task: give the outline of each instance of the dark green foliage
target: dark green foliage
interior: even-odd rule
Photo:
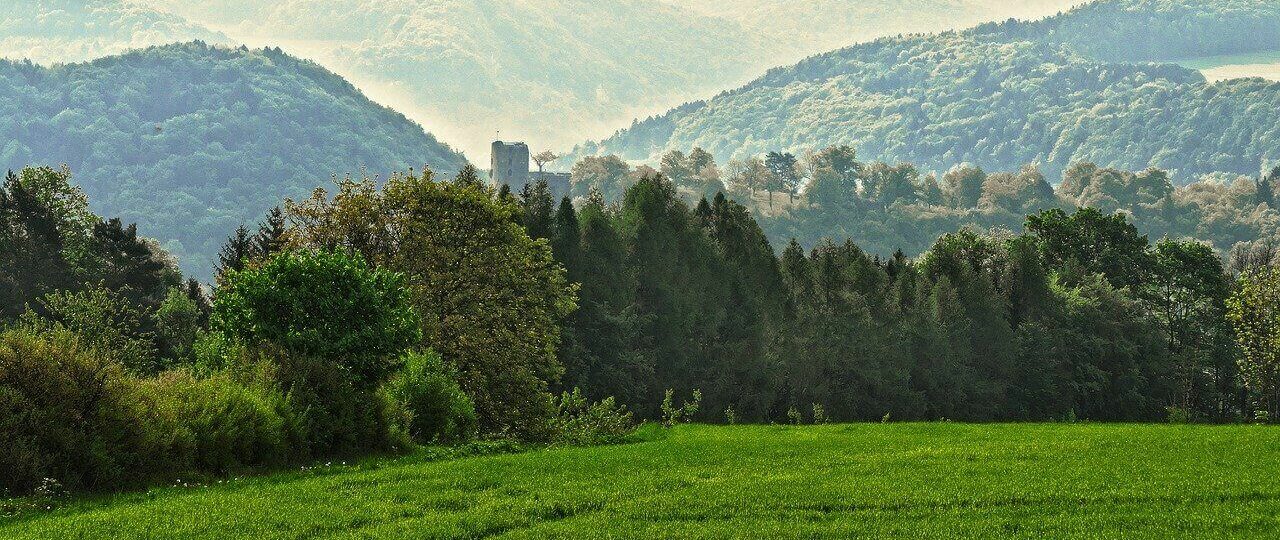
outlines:
[[[192,298],[187,290],[174,286],[152,316],[154,322],[156,342],[159,348],[160,357],[178,363],[188,363],[193,359],[193,346],[200,332],[207,322],[207,315],[199,302],[204,300],[203,296]]]
[[[153,375],[161,369],[152,335],[143,328],[151,326],[144,319],[144,313],[117,293],[98,285],[79,291],[62,291],[50,293],[39,299],[39,310],[24,313],[19,324],[35,332],[68,331],[77,335],[102,358],[127,368],[136,374]]]
[[[300,456],[311,457],[338,455],[355,455],[373,450],[389,450],[395,441],[391,437],[392,418],[375,391],[359,380],[341,362],[341,358],[318,357],[270,346],[246,351],[238,359],[233,371],[252,369],[251,373],[259,373],[286,396],[288,408],[292,411],[294,428],[300,435],[290,448]]]
[[[535,182],[525,185],[521,192],[520,201],[524,214],[523,223],[530,237],[534,239],[546,239],[552,236],[555,225],[555,215],[556,211],[549,187],[545,179],[541,179]]]
[[[1084,208],[1071,214],[1058,209],[1050,210],[1028,217],[1026,227],[1028,233],[1037,239],[1042,254],[1048,264],[1057,267],[1077,265],[1089,274],[1102,274],[1117,288],[1129,288],[1135,292],[1150,278],[1154,262],[1147,250],[1149,242],[1122,214],[1107,215],[1094,208]]]
[[[212,328],[250,344],[271,343],[290,352],[332,361],[351,377],[353,383],[364,389],[375,388],[396,369],[398,355],[421,339],[420,320],[410,306],[404,276],[387,271],[369,267],[360,256],[343,253],[301,250],[281,253],[260,266],[227,274],[215,295]]]
[[[151,48],[86,63],[46,66],[0,61],[0,115],[14,120],[0,127],[0,166],[15,168],[29,164],[67,164],[79,174],[80,183],[102,212],[136,221],[181,261],[183,268],[207,281],[220,241],[237,225],[255,219],[284,197],[304,197],[320,180],[365,168],[382,173],[425,164],[450,174],[465,165],[464,158],[400,114],[372,102],[349,83],[309,61],[300,60],[275,49],[217,48],[199,42]]]
[[[214,275],[219,282],[229,273],[243,270],[256,254],[256,246],[247,228],[243,225],[238,227],[232,235],[226,239],[218,253],[218,259]]]
[[[409,353],[404,360],[404,367],[385,386],[383,391],[400,417],[405,432],[415,441],[423,444],[442,443],[453,443],[468,440],[476,435],[477,419],[474,405],[458,384],[456,370],[444,363],[438,354],[429,351],[424,353]]]
[[[25,493],[44,478],[53,478],[68,489],[110,488],[141,483],[147,478],[145,447],[148,427],[135,407],[130,384],[121,367],[67,330],[55,330],[38,334],[28,330],[10,329],[0,333],[0,448],[0,489],[15,493]]]
[[[562,351],[566,388],[580,385],[588,396],[614,396],[646,418],[657,418],[662,410],[657,389],[705,390],[707,419],[786,421],[788,411],[822,410],[822,416],[839,421],[883,419],[1041,420],[1073,417],[1100,420],[1152,420],[1165,418],[1165,407],[1179,407],[1197,419],[1223,421],[1242,413],[1246,404],[1232,398],[1234,370],[1223,308],[1229,289],[1221,263],[1207,246],[1190,242],[1150,244],[1124,216],[1086,208],[1070,214],[1054,208],[1027,218],[1026,234],[957,232],[942,235],[915,261],[898,252],[884,260],[851,243],[820,242],[809,254],[794,240],[777,258],[747,209],[720,195],[691,209],[678,199],[674,185],[660,177],[645,177],[628,190],[616,209],[590,201],[580,210],[577,261],[568,261],[570,275],[581,282],[579,311],[571,319]],[[1019,208],[1050,195],[1037,172],[1029,168],[1016,175],[990,175],[977,171],[954,173],[947,187],[954,200]],[[852,161],[839,169],[859,177],[877,206],[894,208],[924,186],[907,167],[861,166]],[[846,153],[831,152],[816,165],[839,175],[831,161]],[[1152,172],[1131,178],[1158,178]]]

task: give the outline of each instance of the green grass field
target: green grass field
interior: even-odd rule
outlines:
[[[909,537],[914,538],[1280,538],[1280,430],[1254,426],[873,424],[869,425],[716,427],[684,426],[642,442],[611,447],[549,450],[431,462],[412,456],[358,466],[319,468],[196,488],[167,488],[71,503],[50,512],[26,514],[0,523],[0,538],[468,538],[472,537],[701,538]]]

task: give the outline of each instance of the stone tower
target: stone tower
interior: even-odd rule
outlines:
[[[509,143],[494,141],[491,147],[492,153],[490,175],[495,186],[508,185],[513,192],[519,192],[530,180],[530,154],[528,146],[523,142]]]

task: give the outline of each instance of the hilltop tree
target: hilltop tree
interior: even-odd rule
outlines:
[[[549,163],[558,160],[560,156],[549,150],[545,150],[531,157],[538,168],[540,178],[544,178],[544,166]]]
[[[631,168],[627,163],[617,156],[612,155],[603,157],[597,157],[591,156],[584,158],[573,166],[571,173],[571,186],[572,194],[576,197],[589,195],[593,190],[599,193],[609,201],[613,201],[621,199],[623,191],[632,183]]]

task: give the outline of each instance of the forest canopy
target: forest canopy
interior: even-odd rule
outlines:
[[[942,171],[956,163],[969,162],[991,170],[1013,170],[1027,163],[1039,164],[1047,176],[1056,177],[1073,163],[1084,161],[1131,170],[1158,167],[1173,172],[1176,183],[1185,184],[1208,172],[1254,174],[1265,160],[1277,158],[1270,145],[1280,121],[1280,84],[1254,79],[1208,83],[1199,72],[1172,65],[1111,63],[1115,61],[1166,60],[1145,44],[1152,40],[1173,54],[1194,56],[1269,47],[1280,21],[1274,2],[1142,2],[1101,2],[1037,23],[1012,22],[960,32],[887,38],[812,57],[792,66],[775,69],[747,85],[639,122],[598,143],[588,142],[577,149],[577,156],[618,154],[621,158],[655,163],[664,151],[702,147],[723,161],[771,152],[851,143],[867,158],[891,162],[909,161],[926,171]],[[1115,51],[1092,50],[1087,45],[1115,47]],[[1145,10],[1148,3],[1169,9]]]
[[[159,240],[187,272],[206,279],[219,244],[238,224],[255,221],[285,196],[304,196],[312,187],[335,175],[356,174],[367,168],[370,175],[426,166],[445,172],[461,169],[466,159],[402,115],[368,100],[352,85],[315,64],[272,49],[218,48],[198,42],[145,49],[86,63],[46,67],[0,60],[0,166],[16,170],[31,164],[68,165],[99,213],[134,222]]]

